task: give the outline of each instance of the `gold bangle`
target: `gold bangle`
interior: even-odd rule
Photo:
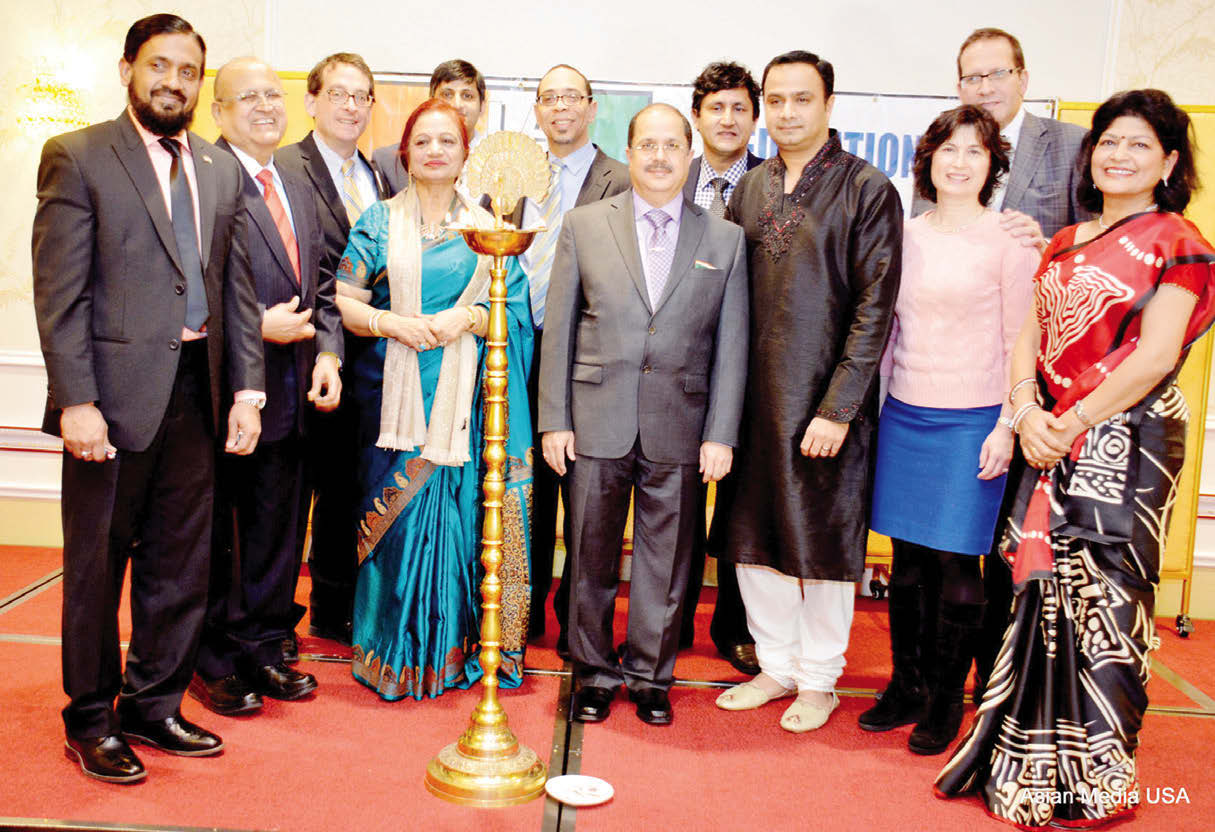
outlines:
[[[367,324],[368,329],[373,336],[378,337],[385,337],[378,325],[385,312],[384,310],[375,310],[369,317]]]
[[[472,306],[465,306],[465,308],[468,318],[468,324],[470,332],[476,328],[477,321],[477,317]]]

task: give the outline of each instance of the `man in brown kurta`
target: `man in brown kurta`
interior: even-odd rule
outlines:
[[[728,710],[752,709],[776,697],[799,695],[781,719],[782,728],[799,733],[822,726],[838,702],[833,687],[843,669],[856,582],[863,572],[871,482],[871,450],[876,437],[877,369],[888,333],[900,277],[903,215],[898,193],[880,171],[842,149],[836,132],[828,129],[834,80],[831,63],[799,50],[773,58],[762,76],[766,125],[780,153],[743,177],[730,200],[728,218],[744,227],[752,276],[750,356],[737,500],[731,520],[727,558],[735,563],[762,674],[720,696],[718,705]]]

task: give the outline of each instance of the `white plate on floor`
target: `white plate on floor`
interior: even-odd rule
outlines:
[[[595,777],[583,775],[561,775],[548,780],[545,785],[546,792],[557,801],[573,806],[591,806],[601,804],[611,799],[614,794],[614,788],[606,781]]]

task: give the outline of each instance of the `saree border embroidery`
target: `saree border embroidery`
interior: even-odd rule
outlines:
[[[359,566],[363,563],[409,503],[420,491],[435,469],[435,464],[417,457],[406,461],[404,477],[399,471],[393,474],[397,487],[388,486],[382,489],[381,497],[372,499],[374,511],[366,511],[359,527],[359,537],[357,553]]]
[[[382,664],[380,656],[365,653],[361,644],[353,647],[352,673],[386,698],[420,697],[424,695],[434,698],[446,689],[457,685],[466,678],[465,659],[470,646],[454,647],[447,654],[442,669],[437,669],[431,665],[424,667],[402,667],[398,674],[390,665]]]

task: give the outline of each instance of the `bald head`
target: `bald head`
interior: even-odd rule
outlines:
[[[212,114],[220,128],[222,136],[230,144],[251,156],[264,166],[269,162],[285,132],[287,124],[283,89],[280,79],[271,67],[262,60],[251,56],[232,59],[218,70],[214,82],[214,101],[212,105]]]
[[[688,146],[690,147],[692,142],[692,132],[691,125],[681,111],[667,103],[651,103],[636,113],[629,123],[627,137],[627,145],[632,146],[637,122],[645,115],[653,111],[660,110],[675,116],[682,122]]]

